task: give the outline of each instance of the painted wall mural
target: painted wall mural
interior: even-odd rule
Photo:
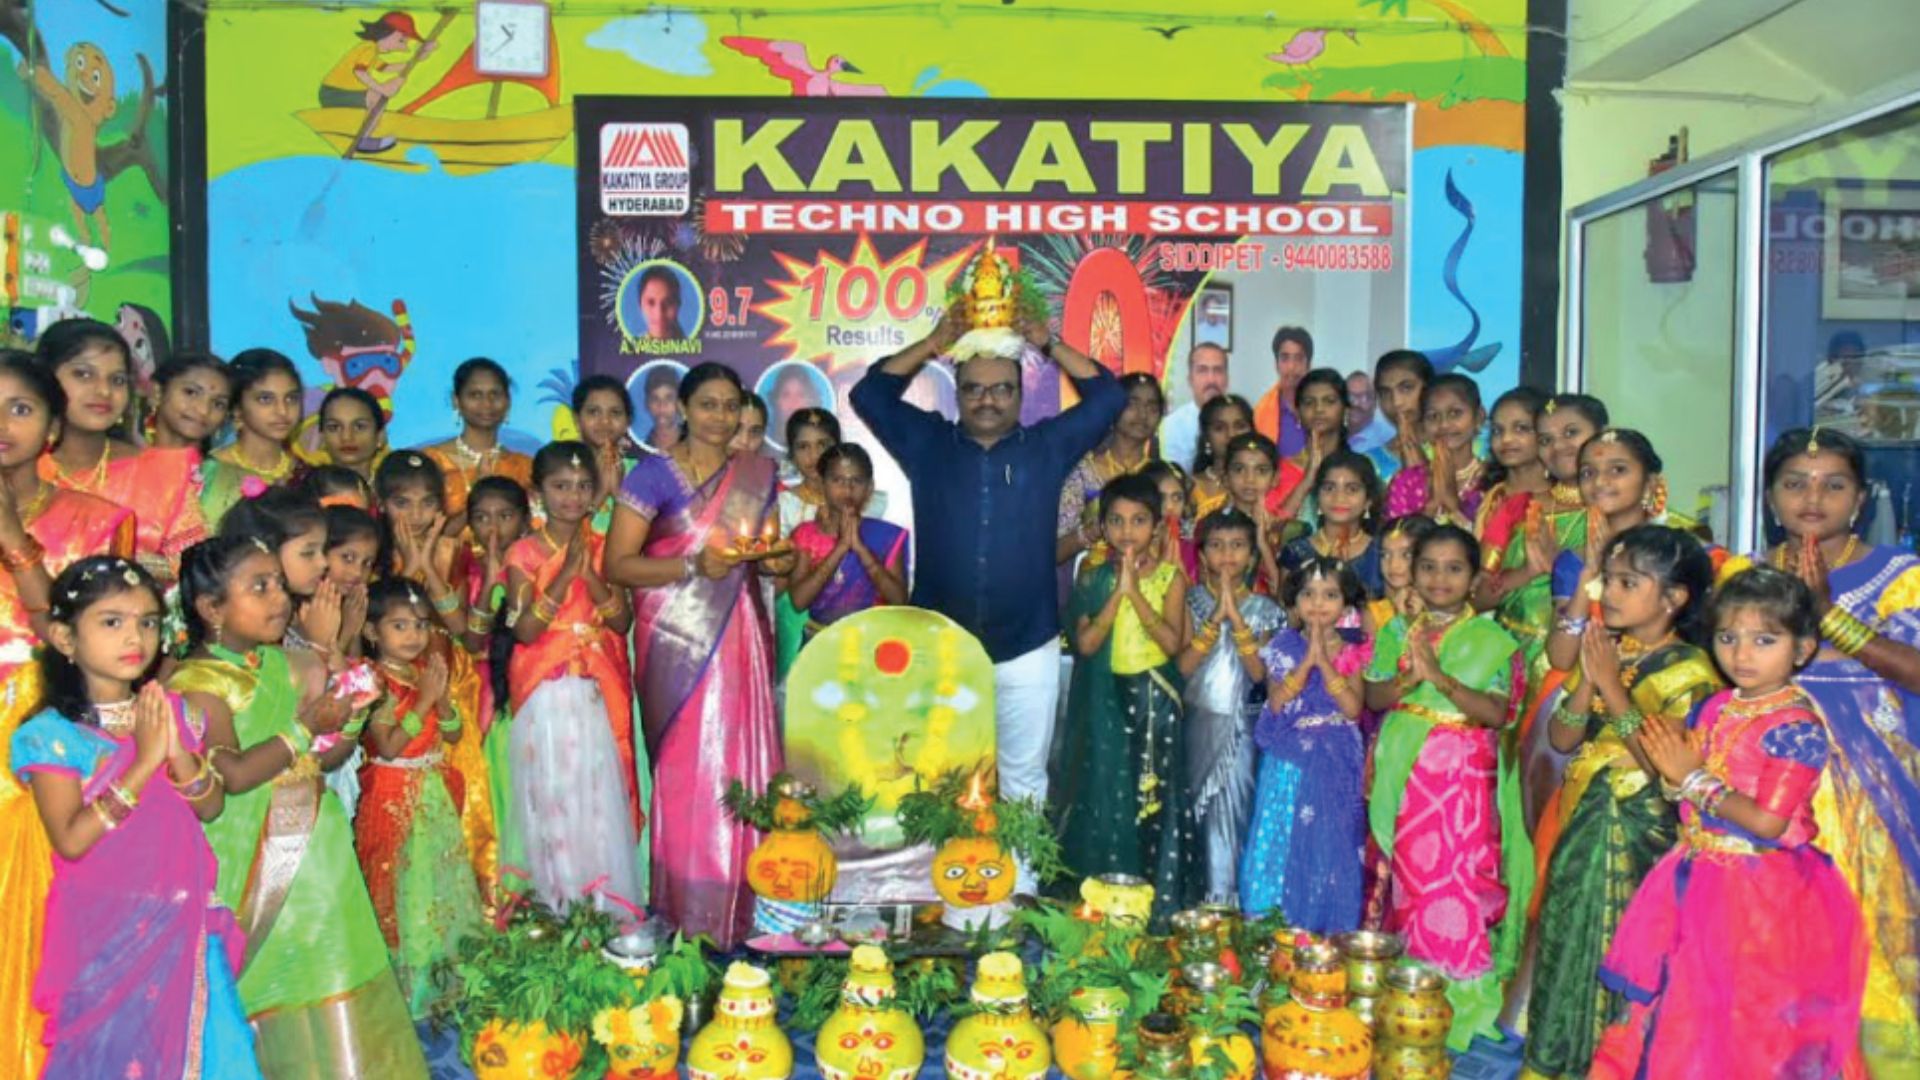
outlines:
[[[494,356],[516,373],[519,391],[508,439],[527,447],[552,436],[554,406],[579,369],[575,263],[593,237],[575,238],[575,95],[928,97],[1029,99],[1412,103],[1404,334],[1444,364],[1476,371],[1497,391],[1518,377],[1525,0],[1297,0],[1276,13],[1247,15],[1247,4],[1187,0],[1158,15],[1112,11],[1120,5],[1064,0],[1040,8],[995,0],[836,6],[830,14],[799,0],[766,0],[748,10],[695,3],[633,15],[570,4],[544,21],[546,66],[525,74],[539,47],[476,35],[475,11],[210,1],[207,17],[210,311],[216,351],[268,344],[306,362],[315,386],[351,380],[434,406],[402,410],[391,435],[400,446],[447,436],[455,425],[448,399],[451,368],[470,355]],[[1273,323],[1306,322],[1322,341],[1320,360],[1351,371],[1369,365],[1375,343],[1343,323],[1332,291],[1303,286],[1261,299]],[[1141,237],[1088,235],[1056,241],[1044,254],[1068,274],[1080,260],[1137,256]],[[1157,365],[1177,392],[1184,391],[1185,332],[1156,335]],[[1262,342],[1241,342],[1235,388],[1255,391],[1272,370]],[[657,240],[665,247],[729,244],[728,236],[693,229]]]
[[[167,57],[165,5],[154,3],[121,6],[101,0],[77,0],[55,4],[0,0],[0,145],[7,148],[7,165],[0,169],[0,308],[7,316],[6,332],[17,340],[30,340],[49,321],[81,311],[114,322],[146,344],[141,366],[166,353],[165,313],[170,313],[168,201],[164,165],[167,155]]]

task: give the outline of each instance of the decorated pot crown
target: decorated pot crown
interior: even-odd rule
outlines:
[[[977,967],[976,977],[971,990],[971,998],[977,1003],[985,1005],[1006,1005],[1024,1002],[1027,996],[1023,965],[1015,954],[1007,952],[992,952],[982,956]]]

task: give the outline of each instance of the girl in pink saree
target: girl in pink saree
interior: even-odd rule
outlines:
[[[223,810],[223,789],[202,751],[205,718],[147,676],[160,644],[161,594],[149,575],[115,555],[76,562],[55,583],[48,651],[42,656],[48,706],[11,735],[11,765],[31,791],[54,852],[53,877],[34,1002],[47,1015],[45,1077],[193,1077],[197,1080],[256,1080],[261,1075],[234,979],[244,944],[233,915],[215,896],[217,864],[200,825]]]
[[[727,815],[720,800],[730,780],[764,786],[782,766],[774,699],[772,638],[757,576],[790,569],[790,551],[753,561],[735,555],[735,537],[766,537],[775,509],[776,479],[772,460],[750,453],[729,456],[726,448],[739,422],[744,390],[732,370],[710,362],[690,370],[679,390],[688,435],[667,454],[645,458],[630,472],[621,489],[605,550],[605,573],[612,583],[634,588],[636,679],[649,755],[656,769],[651,804],[652,897],[655,910],[686,932],[709,934],[722,950],[733,948],[750,929],[752,906],[745,868],[760,834]]]

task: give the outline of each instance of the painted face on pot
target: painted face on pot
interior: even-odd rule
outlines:
[[[821,1067],[822,1074],[830,1080],[897,1080],[901,1077],[912,1077],[914,1069],[895,1070],[889,1060],[899,1040],[892,1029],[870,1021],[840,1033],[831,1052],[845,1067],[834,1067],[823,1061]]]
[[[564,1033],[552,1033],[542,1024],[506,1026],[497,1020],[485,1025],[476,1038],[473,1055],[474,1070],[477,1080],[559,1080],[574,1076],[580,1065],[583,1048]]]
[[[936,853],[932,869],[935,889],[943,901],[955,907],[973,907],[1000,904],[1011,897],[1015,884],[1015,868],[1012,856],[994,841],[982,837],[948,841]]]
[[[668,996],[625,1010],[607,1010],[594,1018],[594,1036],[607,1050],[610,1060],[606,1080],[667,1080],[677,1075],[676,1067],[679,1051],[679,1030],[684,1009],[679,999]]]
[[[831,847],[817,832],[810,830],[774,830],[750,854],[748,869],[750,886],[756,894],[773,900],[811,902],[820,900],[831,891],[837,875],[837,866]]]

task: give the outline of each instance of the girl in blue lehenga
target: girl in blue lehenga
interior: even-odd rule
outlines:
[[[1362,584],[1350,565],[1338,560],[1315,557],[1288,577],[1282,597],[1299,627],[1283,627],[1263,651],[1268,683],[1268,703],[1256,724],[1253,739],[1261,752],[1252,823],[1239,874],[1241,909],[1253,915],[1278,907],[1292,925],[1322,935],[1358,929],[1361,921],[1366,827],[1363,782],[1365,750],[1357,720],[1363,708],[1363,689],[1358,677],[1370,658],[1370,644],[1359,631],[1338,629],[1366,601]]]

